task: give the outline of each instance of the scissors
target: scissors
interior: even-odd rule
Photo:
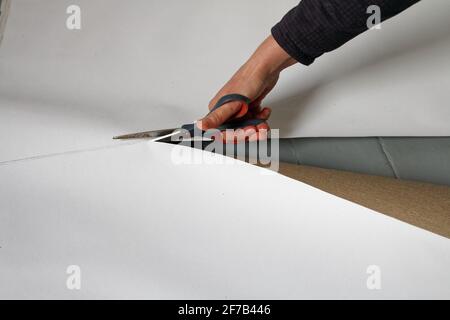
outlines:
[[[198,138],[203,141],[205,131],[199,129],[194,122],[190,124],[185,124],[178,128],[164,129],[141,132],[129,134],[113,137],[113,139],[153,139],[153,141],[161,141],[169,139],[176,135],[179,141]],[[229,94],[220,98],[208,114],[216,110],[226,104],[231,102],[238,101],[242,102],[242,106],[240,111],[235,115],[240,116],[245,115],[248,111],[251,100],[246,96],[238,94]],[[221,131],[229,129],[233,129],[243,128],[249,126],[257,126],[265,121],[261,119],[244,119],[242,120],[237,119],[230,121],[223,124],[215,129]]]

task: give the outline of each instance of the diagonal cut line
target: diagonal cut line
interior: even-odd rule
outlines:
[[[140,140],[138,141],[126,142],[119,144],[114,144],[105,146],[88,148],[87,149],[83,149],[67,151],[63,152],[46,154],[27,157],[22,158],[3,161],[0,162],[0,166],[22,162],[36,160],[53,157],[82,153],[98,151],[102,150],[111,149],[138,144],[148,142],[148,140]]]

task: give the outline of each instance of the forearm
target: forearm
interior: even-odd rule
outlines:
[[[280,46],[275,40],[273,36],[269,36],[257,49],[247,62],[256,69],[268,74],[280,73],[284,69],[296,63],[296,60],[294,59],[285,51]]]
[[[235,76],[250,79],[266,79],[267,77],[276,76],[284,69],[298,62],[290,56],[287,52],[282,49],[272,36],[270,36],[264,40],[244,65],[236,72]]]
[[[367,20],[369,16],[367,13],[367,8],[372,5],[376,5],[380,7],[381,11],[381,21],[388,19],[408,8],[421,0],[302,0],[299,5],[287,13],[279,23],[272,28],[272,34],[280,46],[295,59],[301,63],[307,65],[313,63],[316,58],[343,45],[348,41],[367,30]]]

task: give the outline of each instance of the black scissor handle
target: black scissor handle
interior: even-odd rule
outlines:
[[[251,100],[247,97],[243,95],[239,94],[229,94],[220,98],[210,111],[208,114],[216,110],[226,104],[232,102],[236,101],[240,101],[244,103],[245,104],[242,109],[248,109],[248,105],[250,104]],[[240,113],[239,111],[238,114]]]
[[[247,113],[251,99],[243,95],[239,94],[229,94],[220,98],[210,111],[208,114],[216,110],[226,104],[231,102],[238,101],[243,102],[243,105],[241,109],[237,114],[242,116]],[[261,119],[246,119],[242,120],[236,119],[231,121],[230,121],[223,124],[217,128],[218,130],[235,129],[243,128],[249,126],[255,126],[260,124],[265,121]],[[196,124],[187,124],[182,126],[182,129],[188,130],[192,138],[195,134],[197,132],[202,134],[205,132],[197,128],[196,129]]]

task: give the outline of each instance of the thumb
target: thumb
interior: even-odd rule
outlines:
[[[243,102],[239,101],[234,101],[224,105],[219,108],[208,114],[202,119],[197,122],[199,128],[205,131],[211,129],[216,128],[229,120],[239,112],[243,106]]]

